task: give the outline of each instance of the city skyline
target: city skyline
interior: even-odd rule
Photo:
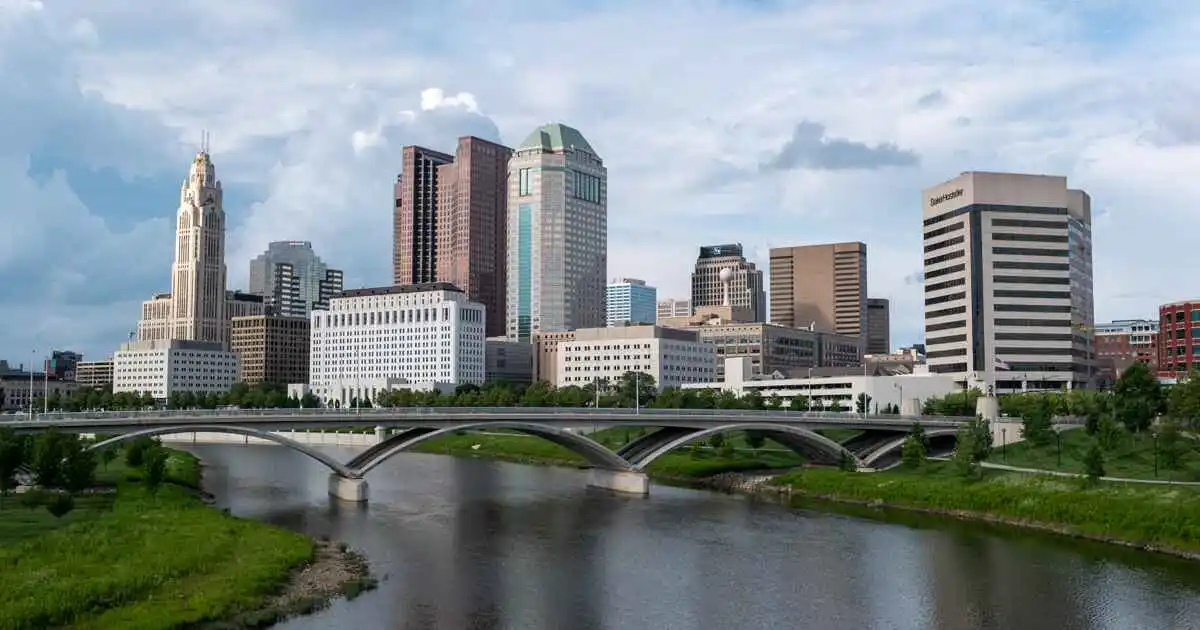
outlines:
[[[245,78],[237,67],[215,76],[198,73],[189,81],[151,70],[150,60],[182,67],[193,53],[166,41],[129,49],[117,33],[169,29],[187,8],[131,20],[66,7],[16,8],[5,52],[31,52],[46,66],[4,68],[45,98],[9,120],[48,121],[74,135],[15,133],[0,178],[14,183],[12,208],[39,208],[34,218],[3,214],[5,221],[30,227],[5,248],[0,270],[7,285],[21,288],[0,299],[15,332],[0,333],[0,351],[20,357],[30,347],[73,347],[94,358],[125,337],[138,306],[149,294],[166,289],[160,261],[168,260],[172,197],[178,186],[178,165],[195,151],[196,129],[213,128],[213,154],[221,165],[229,220],[229,288],[246,287],[243,264],[273,239],[305,239],[346,271],[348,288],[387,282],[390,219],[384,210],[403,144],[449,149],[457,135],[473,134],[511,146],[536,125],[558,119],[583,131],[610,167],[610,276],[640,276],[659,288],[661,297],[686,297],[690,254],[700,244],[743,241],[749,259],[765,268],[769,247],[858,240],[869,244],[871,296],[891,299],[894,346],[919,339],[922,328],[919,235],[912,227],[923,188],[972,169],[1064,175],[1095,199],[1096,319],[1153,318],[1158,304],[1193,298],[1178,278],[1125,243],[1162,242],[1188,233],[1187,213],[1200,188],[1182,176],[1200,159],[1194,134],[1188,132],[1186,91],[1171,91],[1170,82],[1152,96],[1135,90],[1146,80],[1145,59],[1150,48],[1165,64],[1150,64],[1165,77],[1184,76],[1188,55],[1162,54],[1194,13],[1153,13],[1132,26],[1128,38],[1094,47],[1097,24],[1113,17],[1098,11],[1064,11],[1055,13],[1022,4],[1037,32],[1011,32],[988,21],[985,6],[950,12],[964,42],[985,35],[1007,40],[1004,45],[899,48],[884,36],[901,15],[883,5],[873,11],[799,8],[787,3],[749,8],[736,4],[689,13],[672,42],[656,42],[639,52],[639,63],[607,60],[604,66],[578,56],[553,61],[543,74],[536,55],[541,48],[520,36],[535,26],[520,15],[498,6],[487,11],[489,28],[506,31],[506,44],[455,59],[437,46],[373,48],[370,58],[325,46],[296,72],[272,72],[270,96],[257,99],[226,91]],[[657,7],[606,6],[594,36],[633,38],[663,10]],[[1065,41],[1063,48],[1038,48],[1027,61],[1042,71],[1018,86],[1007,71],[1014,42]],[[747,49],[728,58],[736,65],[705,52],[705,40],[693,33],[722,23],[730,29],[730,45]],[[227,26],[221,41],[250,44],[250,32],[280,16],[267,9],[251,20]],[[811,65],[797,43],[798,32],[828,48],[826,68]],[[650,86],[626,73],[599,72],[598,67],[646,67],[670,80]],[[1105,82],[1120,96],[1102,102],[1086,97],[1080,82]],[[788,59],[779,74],[744,72],[757,58]],[[932,4],[907,9],[906,23],[945,18]],[[521,90],[525,76],[558,77],[558,90]],[[452,26],[437,36],[450,43],[480,27],[473,19]],[[432,61],[399,79],[370,68]],[[283,22],[297,35],[315,17],[302,10]],[[567,7],[552,17],[567,27],[586,17]],[[357,70],[320,75],[321,58]],[[703,73],[677,64],[678,50],[706,68]],[[820,30],[854,33],[847,41],[827,42]],[[338,25],[338,34],[353,39],[361,24]],[[105,145],[114,149],[102,155],[79,148]],[[45,252],[66,252],[45,265]],[[854,85],[835,80],[859,73]]]

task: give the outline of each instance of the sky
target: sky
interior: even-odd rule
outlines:
[[[1155,317],[1158,303],[1197,297],[1188,254],[1200,226],[1200,73],[1200,4],[1187,0],[906,0],[655,0],[446,0],[430,3],[305,0],[177,0],[149,5],[143,0],[0,0],[0,316],[0,357],[19,364],[52,348],[81,350],[91,360],[107,356],[135,330],[141,301],[169,288],[174,215],[189,162],[207,129],[218,174],[225,187],[229,288],[245,287],[249,261],[272,240],[306,240],[355,287],[390,283],[392,188],[406,143],[452,152],[457,136],[470,134],[515,145],[540,123],[561,122],[580,129],[608,166],[609,276],[645,278],[664,297],[686,297],[698,246],[740,241],[762,269],[773,246],[857,240],[868,244],[869,294],[891,299],[894,346],[922,338],[921,190],[972,169],[1065,175],[1093,196],[1096,320]]]

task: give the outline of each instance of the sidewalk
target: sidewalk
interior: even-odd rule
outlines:
[[[1043,475],[1078,478],[1087,477],[1084,474],[1049,470],[1019,467],[989,462],[980,462],[981,467],[992,469]],[[1099,479],[1108,482],[1161,485],[1200,486],[1200,482],[1177,481],[1154,479],[1138,479],[1106,476]],[[948,462],[949,458],[941,457],[939,458],[929,458]]]

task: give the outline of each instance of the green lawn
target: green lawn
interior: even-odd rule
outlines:
[[[1178,470],[1166,470],[1160,457],[1158,474],[1155,476],[1155,447],[1153,438],[1148,434],[1136,435],[1126,435],[1119,446],[1105,454],[1105,469],[1107,476],[1143,479],[1169,479],[1179,481],[1200,481],[1200,443],[1188,438],[1181,438],[1181,443],[1187,447]],[[1038,446],[1028,442],[1023,442],[995,448],[989,459],[992,463],[1039,469],[1078,473],[1086,472],[1082,461],[1093,440],[1081,428],[1061,433],[1061,466],[1058,445],[1054,442],[1044,446]]]
[[[704,477],[728,471],[788,468],[801,465],[803,461],[798,455],[769,440],[757,451],[747,448],[742,434],[731,434],[725,438],[735,449],[732,455],[704,446],[683,449],[663,456],[650,465],[647,472],[663,476],[684,477]],[[471,455],[491,457],[521,463],[561,465],[585,465],[586,461],[572,451],[537,437],[528,436],[506,431],[483,433],[471,433],[448,436],[420,444],[415,451],[451,455]],[[588,436],[614,450],[638,436],[638,429],[622,427],[601,430]]]
[[[0,550],[0,629],[27,630],[67,626],[86,629],[165,630],[254,614],[269,595],[286,581],[292,569],[312,558],[314,543],[307,537],[258,522],[238,519],[203,504],[191,489],[165,483],[153,496],[144,486],[128,479],[137,475],[116,461],[101,473],[101,481],[119,484],[116,493],[108,496],[109,505],[82,505],[58,523],[42,508],[6,507],[0,514],[0,529],[16,533]],[[189,454],[173,452],[169,464],[172,478],[191,484],[199,482],[199,462]],[[31,530],[35,521],[45,526],[40,534]],[[80,497],[77,505],[94,499]]]
[[[955,513],[970,517],[1001,517],[1015,524],[1041,525],[1059,532],[1163,546],[1200,552],[1200,489],[1177,486],[1155,486],[1109,483],[1091,485],[1081,480],[992,471],[976,482],[952,475],[948,464],[929,463],[919,472],[850,473],[827,469],[805,469],[780,476],[772,483],[790,486],[801,494],[817,498],[873,503],[877,502],[894,507]]]

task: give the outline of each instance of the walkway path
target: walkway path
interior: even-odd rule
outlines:
[[[1020,467],[981,461],[981,466],[985,468],[1015,472],[1063,477],[1080,478],[1086,477],[1086,474]],[[1179,481],[1155,479],[1142,479],[1104,476],[1100,480],[1109,482],[1160,485],[1200,486],[1200,482]],[[942,461],[950,461],[948,457],[931,458]]]

